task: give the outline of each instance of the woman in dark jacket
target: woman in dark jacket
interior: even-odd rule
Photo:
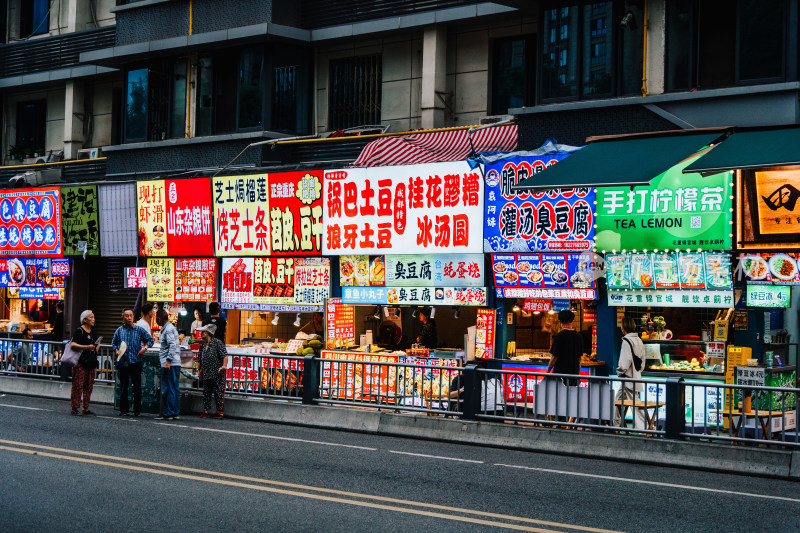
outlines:
[[[209,324],[196,329],[202,332],[202,343],[198,355],[200,375],[203,383],[204,403],[204,410],[200,417],[205,418],[209,416],[212,396],[215,396],[216,411],[212,418],[223,419],[224,395],[226,380],[227,351],[222,341],[214,337],[217,327],[213,324]]]
[[[98,367],[97,350],[97,337],[92,330],[95,323],[95,316],[91,310],[87,310],[80,314],[81,326],[75,332],[72,338],[72,348],[76,350],[82,350],[78,363],[74,366],[72,372],[73,376],[71,394],[71,415],[78,415],[82,402],[83,408],[80,414],[92,416],[96,414],[89,409],[89,404],[95,377],[95,371]]]

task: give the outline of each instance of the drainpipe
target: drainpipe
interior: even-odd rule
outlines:
[[[647,77],[646,73],[647,65],[647,51],[648,29],[648,1],[644,0],[643,29],[643,68],[641,93],[643,97],[647,97]]]

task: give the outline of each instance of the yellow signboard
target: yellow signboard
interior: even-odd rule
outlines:
[[[147,299],[152,302],[161,301],[165,301],[170,302],[174,300],[175,289],[174,268],[174,259],[170,258],[148,258],[147,263]]]

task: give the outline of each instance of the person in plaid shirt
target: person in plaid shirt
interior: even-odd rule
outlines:
[[[130,381],[133,385],[134,402],[133,411],[133,416],[139,416],[141,409],[142,388],[141,384],[142,364],[141,358],[145,351],[155,343],[149,332],[134,324],[134,317],[133,310],[129,308],[123,311],[123,325],[116,330],[112,340],[112,346],[117,357],[121,355],[126,356],[129,362],[128,366],[119,366],[119,370],[121,388],[120,393],[120,416],[129,416],[128,385]],[[120,354],[120,346],[123,341],[126,345],[125,354]]]

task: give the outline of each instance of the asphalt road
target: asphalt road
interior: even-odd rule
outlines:
[[[793,482],[568,457],[233,420],[216,420],[185,417],[178,421],[158,422],[151,417],[119,418],[110,407],[96,406],[97,417],[70,417],[68,402],[16,396],[0,396],[0,532],[120,531],[220,531],[429,532],[544,531],[548,532],[663,531],[675,532],[800,531],[800,485]]]

